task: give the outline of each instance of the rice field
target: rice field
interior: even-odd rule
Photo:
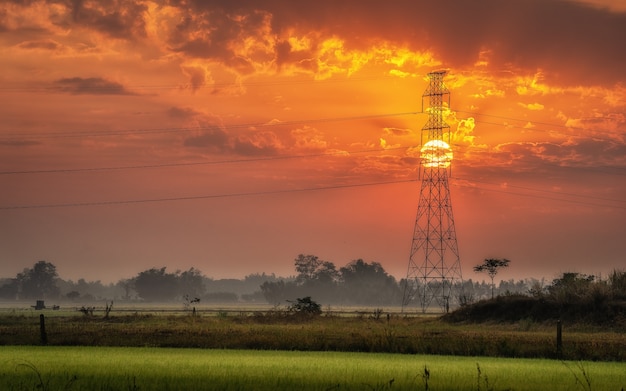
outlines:
[[[626,388],[626,363],[608,362],[580,362],[537,359],[517,359],[374,353],[321,352],[121,347],[1,346],[0,351],[0,389],[5,390],[300,390],[552,390],[621,390]]]

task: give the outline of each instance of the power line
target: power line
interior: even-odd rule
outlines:
[[[504,190],[498,189],[484,188],[480,188],[481,190],[495,192],[512,195],[519,196],[535,198],[545,199],[549,200],[590,206],[606,208],[610,208],[626,210],[626,206],[600,204],[582,201],[553,197],[537,195],[533,194],[512,192]],[[454,184],[457,186],[463,187],[474,188],[473,186],[461,184]]]
[[[6,133],[0,136],[0,141],[11,141],[17,139],[47,139],[93,137],[105,137],[175,133],[209,130],[217,128],[234,129],[281,126],[289,126],[313,123],[319,123],[336,122],[411,115],[424,114],[417,111],[409,112],[387,113],[368,115],[323,118],[275,122],[234,124],[224,125],[213,125],[190,127],[178,127],[131,129],[118,130],[57,132],[45,133]],[[569,137],[588,138],[609,142],[620,143],[617,140],[599,136],[587,136],[572,134],[568,132],[549,129],[530,128],[523,126],[481,120],[474,118],[475,123],[497,126],[502,126],[536,132],[561,134]],[[453,111],[478,116],[484,116],[515,121],[524,122],[529,120],[460,110]],[[583,130],[583,128],[569,127],[564,125],[533,121],[533,123],[547,126],[570,129]],[[465,121],[470,118],[458,118]]]
[[[203,162],[173,163],[137,165],[130,166],[94,167],[67,169],[59,169],[0,172],[0,175],[23,174],[31,174],[117,170],[139,169],[190,166],[219,164],[242,163],[261,161],[329,156],[335,155],[337,153],[319,153],[321,154],[275,156],[247,159],[237,159]],[[266,192],[241,193],[218,195],[185,197],[173,198],[162,198],[122,201],[91,202],[79,203],[0,207],[0,209],[21,209],[59,207],[124,204],[134,203],[171,201],[210,198],[222,198],[226,197],[282,193],[287,191],[270,191]],[[114,136],[121,135],[158,133],[199,130],[216,128],[213,126],[206,126],[208,127],[178,128],[133,129],[118,131],[96,132],[73,132],[46,134],[29,133],[9,135],[22,138],[29,137],[37,138],[64,137]],[[225,128],[237,128],[271,126],[286,126],[305,123],[315,123],[366,119],[420,114],[422,112],[404,112],[400,113],[394,113],[341,117],[336,117],[269,123],[254,123],[229,125]],[[613,202],[623,202],[618,200],[548,191],[514,186],[509,186],[530,191],[543,192]],[[391,150],[407,149],[412,147],[399,147],[395,148],[376,149],[347,152],[354,153],[381,152]],[[526,121],[508,117],[456,110],[464,113],[518,121]],[[292,191],[322,190],[342,187],[367,186],[372,184],[293,190]],[[578,201],[566,200],[548,197],[535,196],[536,197],[570,202],[585,203]],[[528,196],[528,194],[520,194],[500,190],[486,189],[485,190]],[[548,126],[567,127],[562,125],[534,122]],[[487,123],[495,125],[503,125],[484,121],[476,121],[482,123]],[[609,174],[623,175],[620,173],[615,173],[603,172]],[[602,205],[587,203],[594,206],[606,206]],[[481,182],[476,180],[464,179],[469,181]],[[539,130],[525,128],[525,130]],[[385,182],[381,184],[398,182]],[[482,182],[488,184],[494,183]]]
[[[258,196],[280,194],[310,192],[349,188],[377,186],[404,183],[417,182],[417,178],[391,181],[363,183],[359,184],[338,185],[292,189],[274,190],[250,192],[214,194],[210,195],[152,198],[129,200],[80,202],[49,204],[25,205],[0,206],[0,210],[48,209],[53,208],[63,208],[136,204],[198,200],[241,197]],[[495,189],[464,184],[453,182],[456,186],[495,192],[512,195],[544,199],[556,201],[597,207],[621,209],[626,210],[626,206],[612,205],[602,204],[558,197],[553,197]],[[524,187],[520,186],[508,185],[508,187],[524,190],[584,198],[594,200],[614,202],[626,202],[626,201],[551,191]],[[455,179],[461,179],[468,182],[496,185],[495,183],[470,179],[456,177]]]
[[[212,161],[177,163],[147,164],[143,165],[118,166],[98,167],[71,168],[12,171],[0,171],[0,175],[44,174],[57,173],[89,172],[102,171],[110,171],[136,169],[163,168],[170,167],[177,167],[226,164],[244,163],[264,161],[283,160],[291,159],[310,158],[329,156],[341,156],[339,152],[328,152],[324,153],[299,155],[287,155],[260,157],[256,158],[236,159]],[[373,152],[380,152],[407,149],[412,147],[392,147],[392,148],[361,150],[355,151],[345,151],[349,154],[357,154]]]
[[[224,198],[243,197],[279,194],[329,190],[348,188],[375,186],[400,183],[415,182],[412,178],[411,180],[401,180],[382,182],[342,185],[338,185],[317,187],[296,189],[276,190],[251,192],[233,193],[193,196],[143,199],[130,200],[108,201],[83,202],[33,205],[0,206],[0,210],[31,209],[56,208],[78,207],[99,206],[133,204],[147,203],[166,202],[195,200]]]
[[[418,147],[416,144],[411,146],[403,146],[350,151],[332,152],[324,152],[315,154],[293,155],[283,155],[252,158],[205,161],[199,161],[179,163],[166,163],[135,165],[94,167],[65,168],[51,169],[20,170],[8,171],[0,171],[0,175],[17,175],[40,174],[68,173],[83,172],[115,171],[179,167],[245,163],[267,161],[322,157],[327,156],[341,156],[344,152],[351,155],[374,152],[382,152],[402,150],[406,150]],[[543,161],[542,165],[566,169],[583,170],[596,172],[609,175],[614,175],[625,176],[626,172],[609,171],[598,168],[577,166],[565,166],[550,162]],[[462,161],[465,159],[455,157],[455,161]]]
[[[144,129],[137,129],[98,131],[84,131],[68,132],[46,133],[9,133],[4,135],[0,140],[30,139],[69,138],[92,137],[102,137],[121,136],[143,134],[151,134],[185,132],[203,130],[208,130],[218,128],[234,129],[258,127],[267,127],[288,126],[313,123],[337,122],[378,118],[403,116],[421,114],[420,112],[401,112],[397,113],[387,113],[367,115],[340,117],[333,117],[303,120],[283,121],[264,123],[254,123],[234,124],[222,126],[218,125],[191,127],[148,128]]]
[[[536,128],[509,124],[505,124],[481,120],[474,118],[475,123],[487,124],[497,126],[504,126],[528,131],[560,134],[571,137],[584,138],[590,138],[610,142],[621,143],[617,140],[595,135],[591,136],[585,135],[586,136],[574,134],[568,132],[549,129],[540,129]],[[454,110],[455,112],[468,114],[476,116],[482,116],[514,121],[521,122],[528,122],[545,126],[584,131],[584,128],[566,126],[566,125],[534,121],[530,121],[527,119],[522,119],[503,116],[480,113],[460,110]],[[460,118],[466,120],[469,118]]]
[[[545,193],[554,194],[565,196],[590,199],[594,200],[614,202],[622,203],[626,203],[626,200],[622,199],[615,199],[593,196],[578,194],[562,192],[552,190],[548,190],[538,189],[521,186],[511,185],[507,183],[507,187],[523,190]],[[479,183],[494,185],[498,186],[501,184],[491,182],[465,178],[461,177],[453,177],[456,179],[460,179],[468,182]],[[521,193],[513,193],[515,194],[524,195]]]
[[[96,92],[117,91],[122,87],[125,91],[140,90],[165,90],[188,89],[192,88],[196,90],[201,89],[218,89],[232,87],[253,87],[262,86],[285,85],[321,84],[349,83],[366,81],[396,79],[392,77],[381,77],[381,73],[376,75],[358,77],[352,76],[342,79],[336,78],[331,78],[320,80],[316,79],[284,80],[272,80],[254,81],[248,80],[237,82],[217,82],[198,85],[193,85],[188,82],[173,84],[121,84],[113,80],[103,79],[97,79],[100,81],[111,83],[102,85],[94,84],[81,86],[81,91],[92,91]],[[44,92],[53,93],[57,92],[68,93],[61,87],[68,87],[56,85],[59,80],[50,82],[46,81],[34,82],[29,85],[20,85],[15,82],[13,86],[7,85],[0,87],[0,92]],[[46,87],[39,86],[42,84],[48,85]]]
[[[499,115],[488,114],[468,111],[458,110],[453,111],[478,116],[482,116],[495,118],[507,120],[511,120],[520,122],[532,122],[526,119],[522,119],[510,117]],[[577,127],[573,127],[561,124],[550,123],[546,122],[532,121],[533,124],[537,124],[554,127],[558,127],[562,128],[571,129],[584,130],[583,128]],[[602,116],[597,118],[603,118]]]

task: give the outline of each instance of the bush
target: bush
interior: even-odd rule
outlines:
[[[311,299],[312,298],[308,296],[303,298],[297,298],[295,302],[289,301],[291,303],[288,310],[297,314],[301,314],[309,316],[314,316],[322,314],[321,305]]]
[[[443,316],[444,320],[451,322],[510,322],[531,321],[535,322],[554,321],[559,319],[572,323],[594,324],[622,328],[626,317],[626,301],[612,298],[610,294],[610,288],[603,282],[592,282],[587,281],[572,289],[563,289],[553,290],[547,295],[540,297],[517,295],[500,296],[490,300],[482,300],[474,304],[461,307],[457,310]],[[580,285],[586,285],[586,289],[580,289]]]

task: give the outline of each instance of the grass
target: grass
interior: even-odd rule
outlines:
[[[481,357],[463,357],[361,353],[231,350],[95,347],[49,347],[14,346],[0,348],[0,390],[173,390],[184,389],[207,390],[421,390],[552,390],[620,390],[626,386],[626,363],[564,362],[550,360],[504,359]],[[423,376],[427,369],[429,377]]]
[[[214,349],[258,349],[314,351],[342,351],[391,353],[540,358],[556,358],[556,325],[536,324],[525,321],[515,324],[450,324],[433,317],[410,317],[392,316],[389,320],[385,318],[323,316],[312,319],[295,319],[284,314],[230,315],[216,316],[112,314],[107,320],[100,316],[87,317],[78,313],[61,315],[51,312],[45,314],[48,345],[68,346],[188,347]],[[573,360],[601,360],[626,361],[626,333],[576,330],[564,325],[563,330],[563,358]],[[0,345],[36,345],[40,343],[39,314],[2,314],[0,318]]]

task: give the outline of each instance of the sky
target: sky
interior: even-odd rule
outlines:
[[[313,254],[340,267],[356,259],[379,263],[398,279],[405,277],[419,196],[419,149],[424,142],[422,130],[428,118],[422,96],[428,84],[427,73],[445,69],[451,104],[444,112],[453,153],[449,184],[464,279],[485,280],[471,269],[487,258],[506,258],[512,262],[497,278],[555,278],[565,271],[601,275],[626,266],[626,0],[463,0],[325,1],[178,0],[164,1],[8,1],[0,5],[0,277],[12,277],[41,259],[53,263],[63,279],[114,282],[153,267],[165,267],[171,272],[195,267],[211,278],[240,278],[253,273],[295,274],[293,260],[300,254]]]

